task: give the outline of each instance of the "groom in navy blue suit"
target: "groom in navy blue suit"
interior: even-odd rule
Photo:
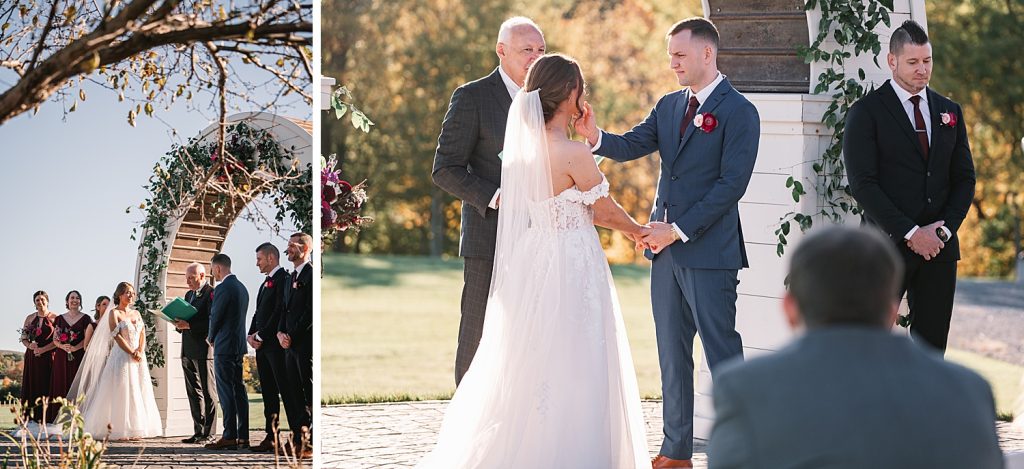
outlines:
[[[670,65],[684,89],[663,96],[645,120],[621,136],[598,130],[588,103],[575,128],[592,143],[595,153],[619,161],[629,161],[658,151],[661,158],[661,173],[651,218],[653,233],[636,241],[648,248],[644,255],[652,260],[651,293],[662,378],[664,438],[658,457],[653,461],[654,468],[692,467],[693,433],[693,339],[699,332],[711,372],[715,374],[720,363],[742,354],[742,340],[735,328],[737,270],[748,266],[737,205],[748,185],[757,155],[760,125],[757,109],[717,70],[718,30],[709,20],[694,17],[675,24],[667,35]]]
[[[214,350],[214,365],[216,385],[222,408],[224,430],[221,439],[206,445],[207,449],[241,449],[249,447],[248,420],[248,400],[242,376],[242,357],[247,353],[245,321],[248,304],[248,291],[231,272],[231,260],[226,254],[218,253],[211,260],[213,276],[219,283],[214,290],[210,316],[208,339]]]

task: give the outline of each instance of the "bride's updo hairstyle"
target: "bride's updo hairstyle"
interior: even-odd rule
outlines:
[[[119,306],[121,296],[126,293],[130,289],[134,289],[131,283],[127,282],[120,282],[117,286],[114,293],[112,301],[115,306]]]
[[[544,114],[545,122],[551,121],[560,104],[571,97],[573,90],[580,90],[581,96],[585,90],[585,81],[578,63],[573,58],[560,54],[547,54],[537,59],[528,70],[525,80],[524,93],[539,89],[539,96]],[[577,101],[576,106],[578,112],[582,115],[583,110]]]

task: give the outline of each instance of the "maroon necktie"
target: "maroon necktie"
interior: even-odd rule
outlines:
[[[929,144],[925,121],[919,106],[921,97],[917,95],[909,97],[914,107],[914,112],[915,130],[926,160],[928,158],[929,150]]]
[[[687,126],[692,124],[694,117],[695,119],[696,114],[699,104],[695,95],[691,94],[688,105],[686,113],[681,123],[680,130],[680,134],[681,138],[685,135]]]

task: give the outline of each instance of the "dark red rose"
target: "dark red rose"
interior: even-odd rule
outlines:
[[[59,336],[59,341],[62,342],[67,342],[69,338],[67,333],[64,333]]]
[[[346,195],[352,192],[352,185],[345,181],[339,181],[339,194],[342,196]]]
[[[209,297],[212,302],[214,296],[214,292],[212,291],[211,290]]]
[[[273,281],[271,280],[267,280],[265,283],[265,288],[272,288],[273,286]]]
[[[323,187],[323,197],[327,203],[333,203],[337,200],[338,196],[337,191],[332,185],[328,185]]]
[[[40,336],[42,333],[42,329],[39,327],[37,327],[34,332],[36,336]]]

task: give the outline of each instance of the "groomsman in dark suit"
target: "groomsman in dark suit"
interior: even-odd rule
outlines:
[[[280,250],[269,242],[261,245],[256,249],[256,265],[266,277],[259,289],[255,313],[248,331],[247,342],[256,352],[257,371],[259,377],[264,405],[265,425],[267,436],[260,444],[250,449],[255,452],[266,452],[274,449],[282,402],[289,401],[284,396],[292,390],[293,386],[289,385],[284,352],[276,336],[280,321],[287,307],[286,294],[290,286],[290,274],[280,266]]]
[[[450,194],[462,200],[460,254],[464,259],[464,286],[461,302],[461,317],[455,367],[455,379],[457,386],[469,367],[480,341],[492,271],[497,228],[501,166],[499,155],[503,148],[507,116],[514,96],[524,84],[526,73],[530,65],[545,52],[545,40],[540,28],[528,18],[515,17],[503,22],[499,31],[496,46],[499,66],[487,76],[461,86],[453,93],[442,127],[434,159],[432,178],[436,185]]]
[[[961,106],[927,87],[932,68],[932,49],[927,34],[917,23],[908,20],[892,33],[888,63],[894,77],[856,102],[848,112],[843,151],[852,194],[863,210],[863,223],[878,227],[896,242],[906,264],[904,280],[899,296],[906,294],[910,310],[910,329],[913,336],[941,351],[945,351],[953,306],[957,267],[960,254],[957,232],[973,201],[976,178]]]
[[[295,269],[291,275],[286,314],[282,315],[279,325],[278,337],[280,344],[285,350],[288,381],[293,388],[284,396],[289,425],[293,433],[294,454],[304,459],[312,457],[311,440],[313,382],[313,335],[312,318],[313,296],[313,269],[310,262],[310,257],[313,245],[311,236],[303,232],[291,235],[286,252],[289,261],[293,263]],[[304,429],[308,431],[307,439],[303,442]]]
[[[198,311],[189,321],[179,320],[175,322],[176,331],[182,335],[181,360],[194,428],[194,435],[181,441],[184,443],[204,443],[210,438],[213,425],[215,421],[218,398],[215,384],[213,363],[209,345],[206,341],[209,327],[211,300],[213,287],[208,284],[205,269],[202,264],[193,263],[186,267],[186,282],[190,289],[184,299]]]
[[[249,447],[248,406],[247,394],[242,376],[242,360],[247,351],[245,339],[245,319],[248,306],[248,293],[246,289],[231,271],[231,259],[226,255],[221,253],[215,255],[211,260],[213,276],[219,283],[214,290],[208,339],[214,350],[214,365],[216,381],[223,412],[223,433],[221,439],[204,446],[209,449],[244,449]]]

